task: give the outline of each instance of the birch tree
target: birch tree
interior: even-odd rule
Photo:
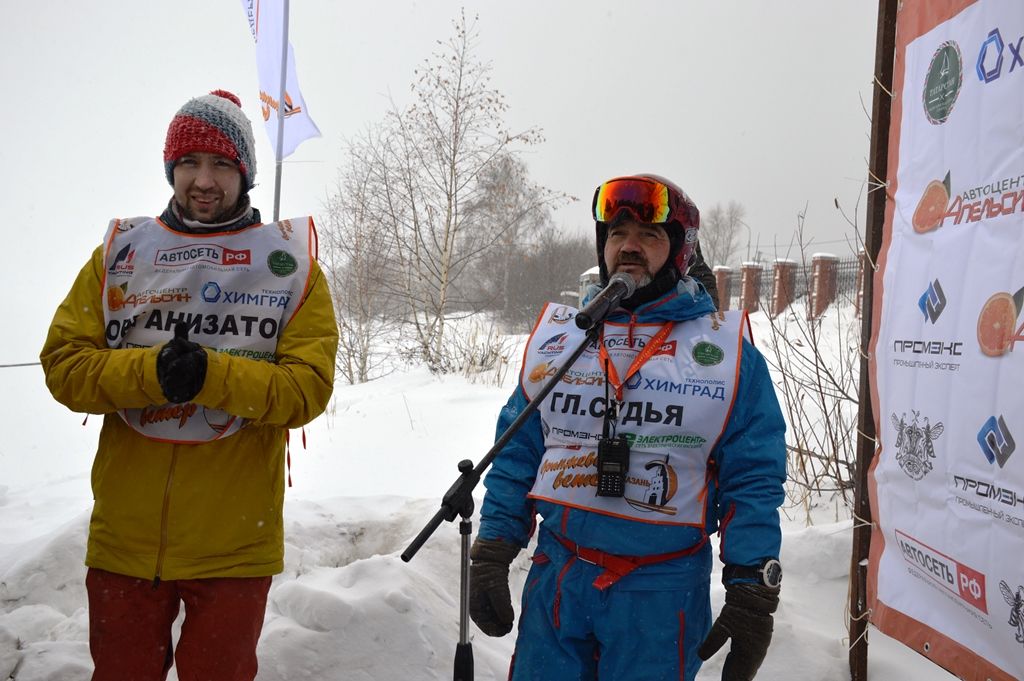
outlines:
[[[458,284],[474,263],[524,225],[524,215],[559,200],[564,196],[529,184],[530,191],[521,191],[528,183],[523,165],[514,161],[516,153],[543,140],[538,127],[512,133],[503,123],[507,105],[502,94],[490,84],[490,66],[473,57],[478,37],[475,27],[463,14],[453,23],[454,33],[415,71],[410,104],[404,107],[393,101],[384,121],[351,144],[342,175],[362,178],[363,204],[369,213],[353,223],[375,232],[373,239],[365,240],[378,261],[375,269],[365,273],[403,323],[403,340],[412,343],[413,351],[432,371],[446,372],[459,370],[445,346],[447,327],[453,313],[471,311],[480,297]],[[342,202],[337,207],[348,211],[354,208]],[[357,191],[347,184],[340,191]]]
[[[475,27],[463,14],[454,23],[454,36],[439,44],[439,50],[418,69],[412,87],[413,103],[403,111],[394,106],[390,113],[394,133],[389,166],[394,169],[387,181],[388,204],[395,207],[390,225],[401,270],[404,295],[422,359],[434,370],[450,371],[444,350],[446,317],[468,301],[456,298],[456,283],[470,264],[518,224],[515,212],[493,213],[486,220],[474,218],[472,207],[486,204],[484,179],[493,168],[517,150],[543,141],[539,128],[510,132],[502,120],[508,107],[502,94],[490,85],[490,66],[475,59],[473,52],[478,38]]]

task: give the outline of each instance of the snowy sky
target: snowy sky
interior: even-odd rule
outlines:
[[[735,199],[747,206],[751,246],[774,258],[776,243],[786,256],[798,213],[806,208],[811,250],[849,254],[853,232],[833,206],[836,197],[852,211],[860,200],[867,159],[876,3],[811,0],[761,1],[642,0],[631,3],[596,0],[445,1],[385,0],[368,3],[297,0],[291,3],[291,35],[306,104],[324,137],[304,143],[284,166],[282,215],[317,213],[341,161],[344,141],[381,118],[391,99],[404,106],[414,70],[451,31],[460,7],[479,16],[479,57],[493,65],[493,85],[506,95],[510,128],[543,127],[547,142],[528,151],[527,162],[537,181],[582,199],[556,214],[558,228],[590,230],[589,203],[595,185],[610,175],[657,171],[681,184],[702,208]],[[0,302],[3,318],[19,320],[19,334],[3,342],[0,364],[35,360],[52,312],[111,217],[158,213],[169,196],[161,158],[166,125],[185,100],[219,87],[239,93],[249,118],[259,117],[254,45],[239,0],[178,0],[171,2],[37,0],[7,4],[0,27],[0,75],[8,100],[0,110],[0,195],[8,222],[8,255],[0,277],[6,289],[28,291]],[[269,215],[273,206],[274,158],[263,129],[257,129],[258,175],[253,201]]]

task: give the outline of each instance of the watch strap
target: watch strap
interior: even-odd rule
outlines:
[[[725,565],[723,569],[722,582],[726,584],[741,582],[750,582],[776,588],[781,580],[781,566],[776,559],[764,559],[760,565],[754,566],[747,566],[731,564]],[[774,584],[769,583],[773,576],[765,574],[765,567],[770,564],[774,567],[777,574],[773,577],[777,580]]]

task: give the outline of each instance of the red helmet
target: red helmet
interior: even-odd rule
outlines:
[[[602,183],[595,191],[592,208],[595,223],[598,261],[603,282],[607,280],[607,269],[603,254],[609,224],[618,218],[622,212],[641,223],[662,225],[671,241],[670,259],[681,277],[685,275],[697,244],[699,224],[699,211],[693,202],[681,188],[664,178],[652,173],[617,177]]]

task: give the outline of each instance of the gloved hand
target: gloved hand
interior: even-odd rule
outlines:
[[[187,326],[183,323],[178,323],[175,327],[175,336],[161,348],[157,357],[157,375],[163,394],[170,403],[183,403],[192,400],[201,390],[205,380],[207,365],[206,351],[198,344],[188,340]]]
[[[709,659],[732,637],[732,642],[723,667],[722,681],[749,681],[753,679],[765,656],[773,634],[773,616],[779,601],[779,589],[755,583],[733,583],[726,585],[726,602],[707,637],[698,650],[698,656],[703,660]]]
[[[509,566],[520,551],[520,547],[501,540],[490,540],[477,538],[471,548],[470,587],[469,611],[472,619],[487,636],[500,637],[511,631],[514,620],[509,584]]]

